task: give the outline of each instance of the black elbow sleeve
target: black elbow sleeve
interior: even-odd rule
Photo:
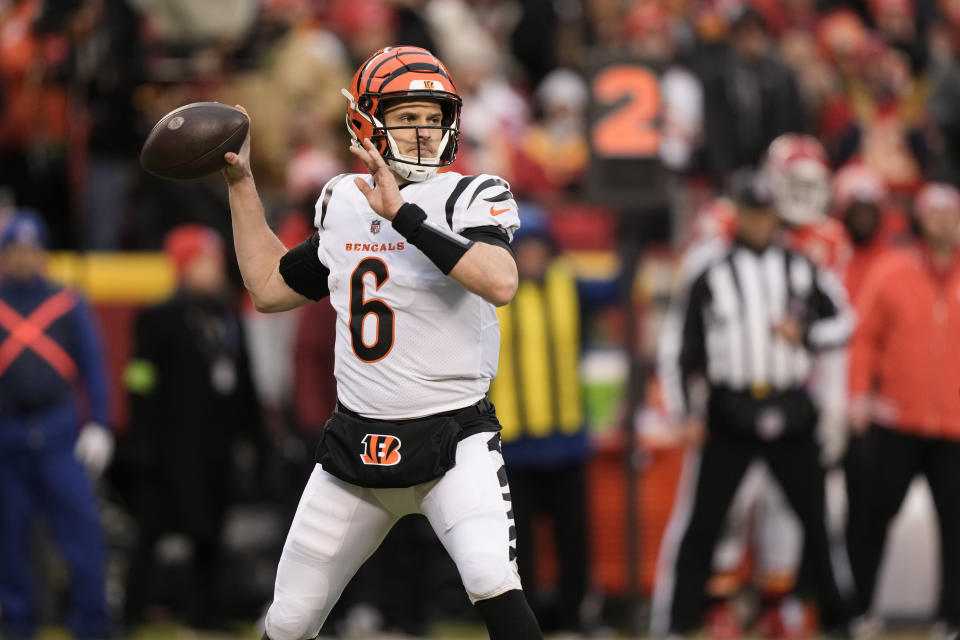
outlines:
[[[281,258],[279,268],[280,275],[288,286],[298,293],[314,301],[319,300],[329,295],[328,281],[329,269],[320,262],[318,253],[319,237],[315,234],[310,238],[292,248]]]
[[[419,206],[406,202],[398,211],[392,223],[395,230],[417,248],[447,276],[472,245],[472,241],[442,228],[427,220],[427,215]]]

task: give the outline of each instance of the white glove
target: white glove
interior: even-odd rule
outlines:
[[[77,440],[74,453],[77,459],[86,466],[89,471],[96,475],[100,475],[112,459],[114,448],[114,438],[109,429],[97,423],[88,422],[81,430]]]

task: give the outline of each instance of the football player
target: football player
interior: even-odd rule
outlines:
[[[840,276],[849,261],[852,250],[842,223],[827,215],[831,197],[831,174],[825,149],[815,137],[801,134],[783,134],[770,143],[764,162],[764,171],[770,176],[777,212],[787,226],[789,246],[805,255],[819,266],[830,269]]]
[[[445,66],[424,48],[386,47],[363,62],[345,91],[351,151],[371,173],[338,175],[326,184],[316,205],[315,234],[290,251],[269,231],[250,167],[249,135],[239,153],[225,154],[236,253],[246,287],[259,311],[283,311],[329,295],[337,314],[335,364],[339,400],[318,448],[318,462],[302,495],[279,561],[273,601],[265,618],[265,636],[272,640],[314,638],[348,581],[401,516],[424,513],[457,567],[464,585],[494,640],[543,637],[521,590],[516,563],[515,530],[494,408],[484,397],[498,367],[499,331],[494,307],[509,302],[517,289],[517,267],[508,242],[521,223],[508,183],[495,176],[437,172],[454,161],[457,153],[461,99]]]

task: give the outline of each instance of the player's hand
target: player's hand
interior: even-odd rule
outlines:
[[[367,200],[374,212],[386,219],[392,221],[400,207],[405,203],[401,195],[396,179],[378,151],[369,139],[365,138],[362,142],[362,146],[351,145],[350,152],[361,160],[373,176],[375,186],[371,187],[366,181],[358,177],[353,180]]]
[[[870,401],[867,397],[858,396],[850,399],[847,412],[851,432],[856,436],[861,436],[867,431],[870,425],[872,413]]]
[[[774,333],[779,335],[791,344],[798,344],[802,341],[804,333],[804,326],[799,320],[792,316],[788,316],[772,326]]]
[[[680,441],[687,446],[694,447],[700,446],[706,440],[706,427],[703,420],[698,417],[690,416],[683,420],[680,425]]]
[[[228,152],[224,154],[224,159],[228,165],[221,170],[228,184],[233,184],[245,178],[252,177],[252,171],[250,165],[250,131],[248,127],[247,134],[239,152],[240,153]],[[249,120],[249,115],[241,105],[235,105],[235,107],[246,115]]]

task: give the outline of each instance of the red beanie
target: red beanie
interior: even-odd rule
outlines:
[[[178,275],[182,273],[187,266],[194,258],[203,253],[212,252],[223,253],[223,241],[220,235],[213,229],[199,224],[185,224],[175,228],[166,235],[163,245],[163,249],[172,262]]]

